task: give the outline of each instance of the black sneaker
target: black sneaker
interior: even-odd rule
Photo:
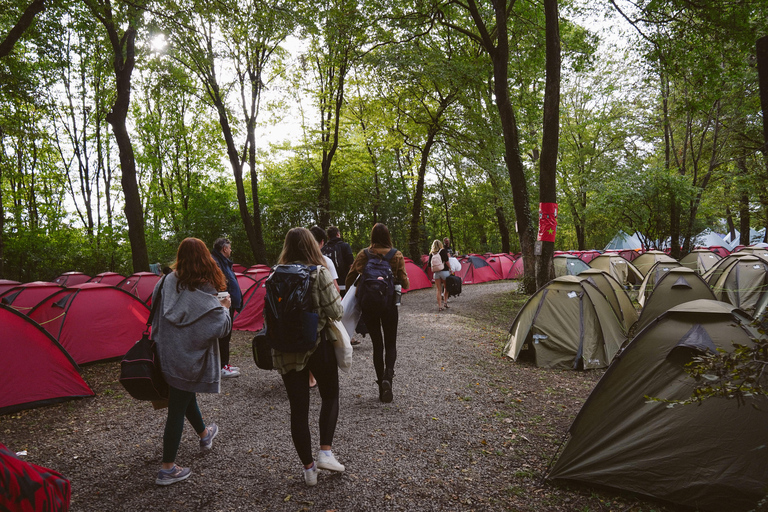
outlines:
[[[393,399],[392,389],[390,381],[386,380],[382,380],[380,387],[380,400],[384,403],[391,403]]]

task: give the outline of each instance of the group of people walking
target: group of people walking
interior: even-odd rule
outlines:
[[[189,478],[191,470],[175,464],[186,417],[197,434],[201,451],[209,451],[220,429],[215,423],[206,425],[197,403],[196,393],[219,393],[222,379],[240,376],[239,368],[230,365],[229,352],[233,314],[242,307],[242,298],[232,267],[231,242],[225,238],[217,239],[210,254],[203,241],[187,237],[179,246],[172,270],[155,288],[152,301],[158,308],[152,324],[153,338],[157,344],[162,372],[170,388],[167,417],[163,438],[163,459],[155,484],[168,485]],[[341,297],[365,273],[370,260],[386,260],[396,283],[406,288],[409,284],[403,253],[393,248],[389,229],[378,222],[371,231],[370,245],[353,257],[348,244],[342,242],[337,228],[329,228],[330,241],[326,244],[325,232],[321,229],[292,228],[286,235],[278,264],[301,264],[310,268],[310,287],[311,309],[318,314],[317,339],[313,348],[303,352],[283,352],[272,349],[272,364],[281,376],[290,403],[291,436],[302,465],[305,483],[310,486],[316,485],[318,468],[342,473],[346,468],[334,456],[332,446],[339,410],[339,385],[338,368],[333,343],[336,337],[327,324],[342,317]],[[380,401],[387,403],[393,401],[393,380],[397,356],[398,309],[393,296],[377,310],[363,308],[362,317],[371,336],[374,362]],[[321,399],[319,423],[320,436],[317,457],[313,457],[309,421],[310,389],[311,379],[316,381]],[[337,261],[341,263],[342,273],[335,268]]]

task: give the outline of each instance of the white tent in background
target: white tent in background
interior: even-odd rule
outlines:
[[[737,230],[735,230],[735,236],[733,240],[732,240],[729,232],[723,239],[730,244],[729,249],[733,249],[735,247],[739,245],[743,245],[748,246],[763,242],[765,234],[765,227],[760,230],[756,230],[750,227],[750,239],[747,243],[743,243],[740,238],[740,232]]]
[[[627,250],[642,249],[642,244],[637,234],[630,235],[620,230],[617,234],[605,248],[604,250]]]
[[[703,231],[695,237],[694,242],[694,246],[707,247],[719,246],[724,247],[730,250],[731,246],[725,239],[718,234],[709,229]]]

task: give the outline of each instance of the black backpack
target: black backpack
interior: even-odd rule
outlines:
[[[394,276],[389,262],[396,252],[396,248],[391,248],[387,255],[381,256],[364,249],[368,260],[363,270],[358,286],[357,297],[361,307],[362,311],[381,311],[393,304],[394,292]]]
[[[315,347],[317,340],[317,330],[319,315],[312,310],[310,289],[311,285],[310,273],[318,268],[314,266],[309,267],[302,264],[275,265],[265,283],[266,294],[264,305],[264,315],[266,330],[266,341],[272,349],[282,352],[306,352]]]

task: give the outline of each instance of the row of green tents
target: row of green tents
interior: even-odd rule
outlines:
[[[568,430],[568,441],[547,476],[548,480],[611,487],[702,510],[751,510],[768,492],[768,400],[761,396],[748,397],[746,404],[723,398],[710,398],[700,405],[668,406],[663,400],[687,400],[696,383],[683,367],[699,354],[734,351],[734,344],[749,346],[766,335],[759,329],[768,301],[768,260],[747,251],[719,259],[707,268],[693,268],[664,255],[647,266],[627,265],[604,258],[611,266],[637,270],[644,277],[630,287],[605,270],[591,269],[557,278],[535,293],[515,317],[503,354],[515,359],[528,355],[540,367],[571,369],[608,368]],[[627,290],[636,291],[643,310],[638,314]]]

